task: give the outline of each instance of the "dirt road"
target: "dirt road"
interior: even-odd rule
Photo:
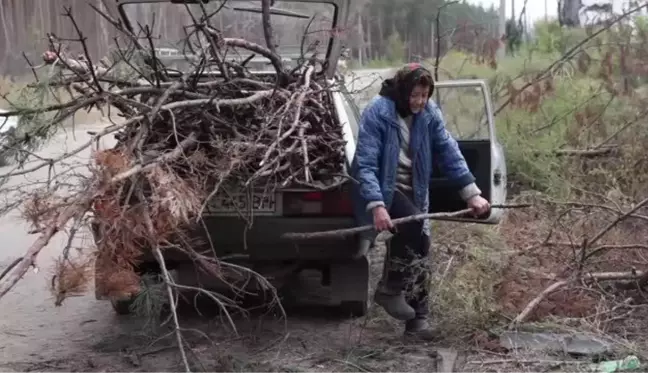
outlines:
[[[377,94],[380,88],[380,82],[394,69],[365,69],[361,70],[355,70],[346,75],[346,85],[348,90],[354,95],[355,99],[361,110],[362,110],[372,97]]]
[[[38,257],[39,273],[29,272],[13,291],[0,300],[0,371],[127,371],[138,370],[173,371],[182,370],[177,347],[168,325],[153,330],[136,316],[120,317],[115,315],[108,302],[95,300],[91,290],[84,296],[67,299],[61,307],[56,307],[48,289],[54,260],[58,257],[67,237],[59,234]],[[410,371],[434,371],[435,358],[426,348],[406,346],[400,343],[401,326],[385,319],[380,311],[372,310],[369,317],[351,320],[318,315],[290,315],[287,330],[284,321],[266,317],[238,321],[238,337],[224,329],[218,316],[182,315],[181,325],[188,330],[184,334],[190,347],[189,358],[194,369],[215,371],[288,370],[328,371],[335,370],[401,370],[407,366]],[[0,254],[0,270],[5,268],[31,245],[36,236],[27,234],[28,227],[15,212],[0,219],[2,250]],[[86,131],[101,128],[97,125],[77,127],[51,141],[38,155],[51,157],[76,148],[90,138]],[[9,183],[15,185],[45,180],[49,171],[45,167],[26,176],[15,176]],[[354,87],[363,88],[376,80],[376,71],[369,71],[353,82]],[[90,153],[87,149],[76,156],[75,160],[87,163]],[[0,175],[9,172],[13,166],[0,168]],[[112,139],[104,139],[101,146],[109,146]]]
[[[127,332],[129,327],[124,320],[115,317],[109,304],[95,300],[92,294],[67,300],[62,307],[55,307],[48,288],[51,277],[49,272],[63,245],[66,237],[58,236],[38,258],[39,273],[30,272],[16,287],[13,291],[0,301],[0,363],[39,359],[52,359],[73,351],[77,351],[105,339],[107,335],[113,335]],[[16,212],[0,218],[0,237],[2,237],[2,249],[0,253],[0,270],[7,266],[30,246],[37,236],[26,234],[28,228]],[[101,128],[97,126],[81,126],[67,133],[62,133],[40,152],[41,156],[54,156],[76,148],[90,138],[86,131]],[[369,70],[360,72],[350,80],[351,89],[362,89],[371,84],[383,70]],[[48,171],[45,167],[27,176],[18,176],[11,180],[12,185],[46,179]],[[88,159],[90,154],[88,149],[76,156],[75,160],[83,161]],[[9,172],[13,166],[0,167],[0,175]],[[110,139],[104,139],[102,145],[110,146]]]
[[[56,307],[48,289],[52,267],[68,237],[62,235],[56,237],[38,258],[39,273],[29,272],[13,291],[0,300],[0,371],[130,371],[134,370],[176,371],[182,369],[177,348],[167,326],[152,331],[138,316],[116,316],[109,303],[95,300],[91,291],[84,296],[67,299],[61,307]],[[352,320],[313,313],[290,315],[286,329],[285,321],[270,317],[237,320],[238,337],[224,329],[217,315],[198,316],[189,312],[182,313],[181,325],[188,330],[185,334],[192,353],[192,365],[199,370],[224,371],[280,370],[310,371],[359,370],[353,367],[359,364],[366,370],[398,369],[406,356],[412,371],[429,371],[436,361],[433,355],[423,349],[399,345],[400,328],[373,311],[370,317]],[[4,269],[30,246],[36,236],[27,234],[28,227],[16,212],[0,219],[0,228],[3,249],[0,258],[0,269]],[[60,135],[38,154],[45,157],[51,157],[73,149],[89,139],[86,131],[96,129],[86,126],[66,135]],[[31,183],[47,178],[47,167],[24,177],[20,176],[11,180],[11,184]],[[367,362],[353,362],[363,356],[372,356],[379,350],[380,359]],[[80,161],[88,159],[89,151],[83,151],[75,159]],[[0,173],[7,173],[11,167],[2,167]],[[385,362],[385,357],[392,355],[393,359]],[[102,146],[110,145],[106,138]],[[192,334],[191,329],[200,331]]]
[[[29,272],[13,291],[0,300],[0,341],[0,365],[20,369],[21,364],[27,362],[50,361],[70,354],[71,351],[84,351],[105,339],[107,335],[116,335],[129,328],[125,322],[115,319],[107,303],[95,301],[92,294],[67,300],[62,307],[55,307],[48,288],[51,277],[50,272],[55,259],[60,255],[60,249],[66,240],[66,236],[57,236],[38,258],[39,273]],[[2,251],[0,255],[0,268],[4,269],[15,259],[23,254],[37,236],[27,234],[28,226],[22,220],[17,211],[0,219],[0,237],[2,237]],[[91,138],[85,131],[94,129],[90,126],[82,126],[75,131],[57,136],[52,142],[39,153],[44,156],[53,156],[74,148]],[[18,176],[11,180],[11,184],[31,183],[40,180],[46,180],[48,172],[47,168],[43,168],[27,176]],[[84,151],[75,158],[88,160],[90,151]],[[12,166],[0,168],[0,173],[10,172]],[[49,369],[46,364],[42,369]]]

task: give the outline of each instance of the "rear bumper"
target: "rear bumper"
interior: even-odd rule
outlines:
[[[350,228],[356,226],[354,218],[293,218],[259,217],[255,218],[251,227],[246,230],[246,222],[236,217],[206,217],[203,224],[199,225],[189,236],[193,249],[210,256],[212,245],[218,257],[245,256],[243,262],[275,262],[273,263],[304,261],[339,263],[345,263],[357,258],[362,249],[358,239],[354,236],[344,238],[322,239],[295,242],[281,238],[282,234],[291,232],[302,233]],[[185,253],[175,250],[165,250],[164,255],[169,269],[183,268],[192,261]],[[95,294],[97,299],[104,299],[108,296],[101,281],[95,281]],[[149,253],[140,258],[142,264],[157,262],[154,256]],[[100,239],[97,231],[93,225],[94,240]],[[289,263],[279,264],[289,266]]]
[[[212,245],[218,257],[233,255],[245,255],[251,260],[327,260],[346,259],[356,257],[360,249],[357,237],[353,236],[342,238],[307,240],[297,242],[281,238],[283,234],[292,232],[303,233],[343,229],[356,227],[356,222],[352,217],[318,218],[254,217],[251,227],[247,227],[247,222],[237,217],[206,217],[203,224],[197,226],[190,234],[191,245],[194,250],[204,252],[211,251]],[[170,261],[179,261],[190,260],[180,252],[170,252],[166,251],[165,258]],[[152,256],[141,259],[145,261],[156,261]],[[99,238],[97,230],[93,229],[95,241]]]
[[[205,227],[209,235],[218,256],[223,256],[237,254],[245,254],[256,260],[326,259],[341,259],[353,257],[357,250],[357,241],[355,237],[325,239],[308,240],[297,242],[281,238],[283,234],[292,232],[302,233],[333,230],[349,228],[356,226],[355,220],[351,217],[347,218],[306,218],[258,217],[253,219],[252,226],[246,230],[246,222],[238,218],[230,217],[208,217],[204,220],[205,228],[201,228],[195,232],[196,236],[206,240]]]

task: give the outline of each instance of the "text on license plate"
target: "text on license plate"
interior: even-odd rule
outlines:
[[[276,210],[276,197],[275,193],[270,193],[264,194],[260,193],[251,195],[240,193],[235,194],[231,193],[227,195],[220,195],[213,198],[210,204],[210,210],[215,213],[233,213],[240,212],[244,214],[249,211],[250,207],[255,213],[274,213]]]

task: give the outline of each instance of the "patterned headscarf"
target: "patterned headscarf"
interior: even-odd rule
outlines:
[[[428,97],[431,97],[434,91],[434,81],[429,70],[418,63],[410,63],[399,69],[394,76],[395,77],[384,80],[379,95],[392,99],[396,104],[396,109],[401,117],[409,117],[412,113],[409,104],[409,100],[411,93],[415,86],[421,82],[429,82],[429,92]]]

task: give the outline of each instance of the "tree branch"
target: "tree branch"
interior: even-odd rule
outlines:
[[[286,233],[282,235],[282,239],[297,240],[304,240],[324,238],[336,238],[340,239],[363,232],[373,230],[375,226],[371,225],[367,225],[352,228],[308,233]],[[394,226],[414,221],[431,220],[439,220],[457,218],[461,217],[472,212],[470,208],[454,212],[434,213],[420,214],[391,220]],[[529,204],[505,204],[501,205],[492,205],[491,208],[496,209],[505,209],[526,208],[532,206]]]

